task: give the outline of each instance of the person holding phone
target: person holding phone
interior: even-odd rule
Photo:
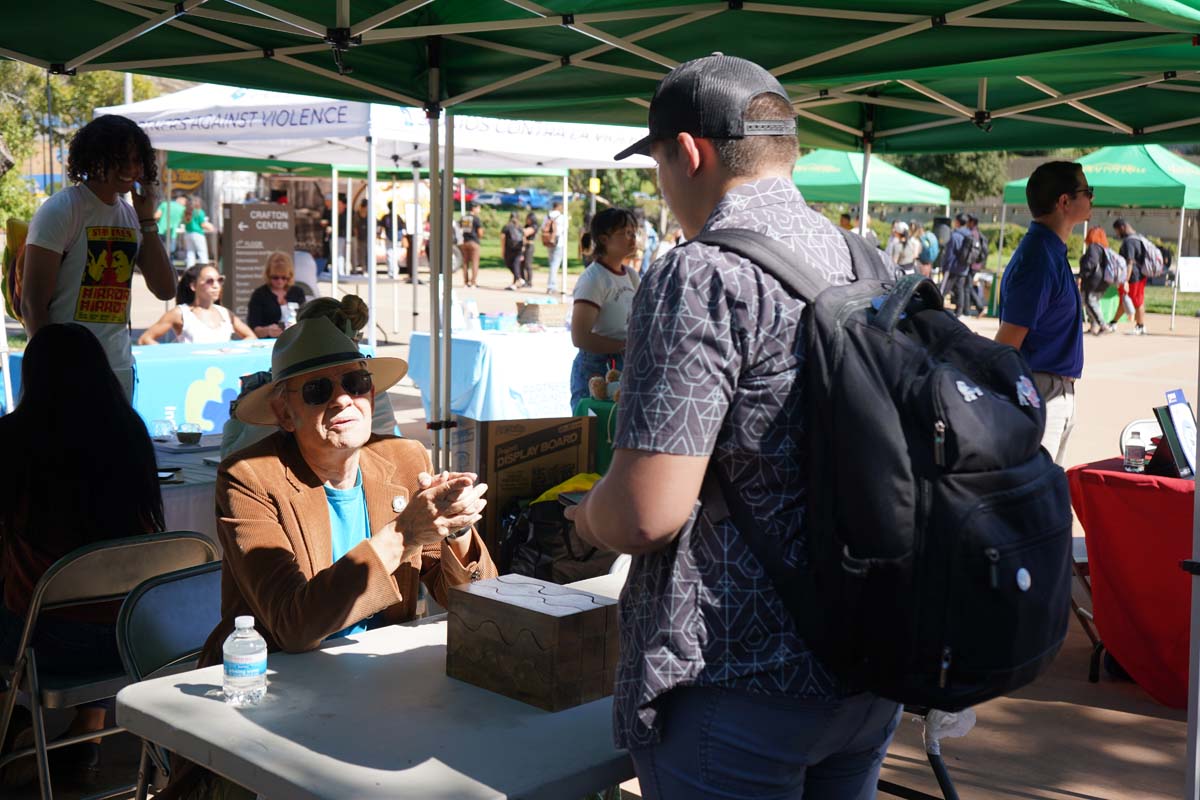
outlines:
[[[146,134],[132,120],[116,115],[101,115],[82,128],[71,139],[66,174],[75,184],[53,195],[38,210],[30,222],[25,253],[21,302],[22,321],[30,339],[46,324],[74,322],[83,325],[101,341],[107,359],[129,399],[133,393],[133,364],[128,326],[133,270],[139,268],[150,291],[160,300],[169,300],[175,293],[175,276],[165,249],[158,236],[155,153]]]

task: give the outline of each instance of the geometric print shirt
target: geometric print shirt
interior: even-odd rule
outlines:
[[[671,250],[646,271],[632,305],[614,447],[686,456],[710,456],[759,523],[770,551],[789,568],[804,569],[805,437],[799,377],[805,358],[799,318],[804,305],[752,262],[705,244],[689,243]],[[840,695],[838,684],[806,647],[768,576],[729,520],[712,523],[696,506],[688,523],[666,548],[634,557],[620,600],[620,649],[614,700],[614,736],[617,746],[632,750],[658,741],[654,699],[678,686],[724,686],[761,694],[830,698]],[[703,229],[750,228],[773,237],[806,259],[834,286],[851,282],[850,256],[842,236],[824,216],[808,208],[790,179],[767,177],[734,187],[718,202]]]

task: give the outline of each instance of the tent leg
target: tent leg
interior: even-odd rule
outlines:
[[[1006,225],[1006,217],[1007,205],[1002,201],[1000,227],[1000,231],[998,239],[997,254],[997,273],[1003,265],[1002,253],[1004,241]]]
[[[1200,731],[1200,575],[1192,573],[1190,577],[1191,599],[1189,641],[1189,684],[1187,714],[1188,725],[1186,767],[1186,792],[1184,796],[1187,800],[1200,800],[1200,754],[1198,750],[1198,735]],[[1196,503],[1193,508],[1192,535],[1192,561],[1200,560],[1200,503]],[[1200,463],[1200,446],[1198,446],[1197,463]],[[1198,376],[1198,387],[1200,387],[1200,376]]]
[[[419,257],[422,247],[422,233],[423,223],[420,219],[420,168],[414,164],[412,168],[414,219],[410,234],[409,268],[412,291],[412,331],[416,331],[417,327],[419,296]]]
[[[1184,230],[1185,230],[1186,208],[1181,208],[1180,213],[1180,223],[1177,241],[1177,247],[1175,261],[1175,274],[1172,303],[1170,330],[1174,332],[1175,326],[1176,313],[1179,285],[1180,261],[1182,257]]]
[[[331,180],[332,192],[331,203],[330,246],[329,250],[330,256],[329,268],[331,277],[331,296],[336,299],[338,288],[338,264],[340,259],[339,246],[339,236],[340,220],[337,208],[338,188],[338,171],[336,166],[331,166]]]
[[[391,207],[390,221],[391,237],[391,254],[389,258],[389,276],[392,286],[393,319],[391,333],[399,334],[399,294],[398,275],[399,271],[398,256],[400,242],[398,236],[397,211],[399,198],[397,192],[397,175],[393,172],[391,187],[390,199]]]
[[[375,205],[375,192],[377,177],[377,170],[375,146],[373,136],[367,135],[366,141],[368,160],[368,174],[365,188],[367,197],[367,217],[366,266],[368,281],[368,329],[367,342],[370,347],[375,348],[377,344],[376,325],[377,314],[376,309],[376,285],[377,281],[376,258],[377,237],[375,233],[376,210]]]
[[[166,177],[166,191],[164,213],[166,220],[167,244],[166,244],[168,260],[173,275],[174,273],[174,253],[175,227],[171,224],[173,208],[172,187],[172,175],[166,158],[164,155],[164,169]],[[164,300],[164,310],[169,312],[172,300]],[[232,265],[226,265],[226,270],[232,270]]]
[[[431,457],[434,471],[442,471],[441,431],[436,422],[441,419],[441,369],[439,339],[441,331],[439,286],[443,236],[441,232],[442,223],[439,140],[439,113],[435,108],[429,119],[430,130],[429,139],[430,146],[429,167],[430,194],[429,273],[430,300],[429,311],[430,372],[429,389],[430,406],[427,424],[431,426],[432,451]],[[430,74],[431,94],[436,97],[438,71],[435,67]]]
[[[860,221],[859,232],[864,237],[868,229],[869,207],[869,169],[872,152],[872,139],[868,136],[864,141],[864,147],[862,167],[860,202]]]
[[[563,207],[562,211],[563,233],[564,240],[569,244],[569,170],[563,170],[562,187]],[[560,302],[565,302],[568,269],[569,251],[569,246],[564,246],[564,250],[562,262],[562,273],[560,287]]]
[[[0,372],[3,378],[4,387],[3,396],[4,405],[3,414],[12,413],[13,407],[12,375],[9,357],[9,348],[7,342],[6,324],[5,325],[5,335],[0,341]],[[0,323],[6,323],[8,319],[5,315],[0,314]]]
[[[352,258],[353,248],[353,220],[352,216],[354,212],[353,203],[352,178],[346,177],[346,192],[347,200],[345,218],[345,257],[343,265],[347,275],[353,273],[353,262]]]
[[[442,469],[451,469],[450,446],[451,414],[452,337],[453,259],[454,235],[453,231],[454,145],[454,115],[448,112],[445,116],[444,134],[445,140],[442,191],[443,226],[442,231],[444,246],[442,257],[443,280],[442,307],[442,368],[443,372],[441,413],[439,418],[444,447]]]

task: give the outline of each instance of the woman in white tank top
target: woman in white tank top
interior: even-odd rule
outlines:
[[[177,306],[167,312],[138,339],[138,345],[159,344],[158,339],[169,330],[174,331],[177,343],[223,343],[235,338],[256,339],[254,332],[235,315],[219,304],[224,279],[213,265],[189,267],[180,280],[176,296]]]

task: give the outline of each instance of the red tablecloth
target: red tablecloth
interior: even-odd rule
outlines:
[[[1191,556],[1193,481],[1124,472],[1119,458],[1074,467],[1067,471],[1074,509],[1085,531],[1092,586],[1095,622],[1105,646],[1141,687],[1162,704],[1180,709],[1186,705],[1188,686],[1190,579],[1180,568],[1180,561]]]

